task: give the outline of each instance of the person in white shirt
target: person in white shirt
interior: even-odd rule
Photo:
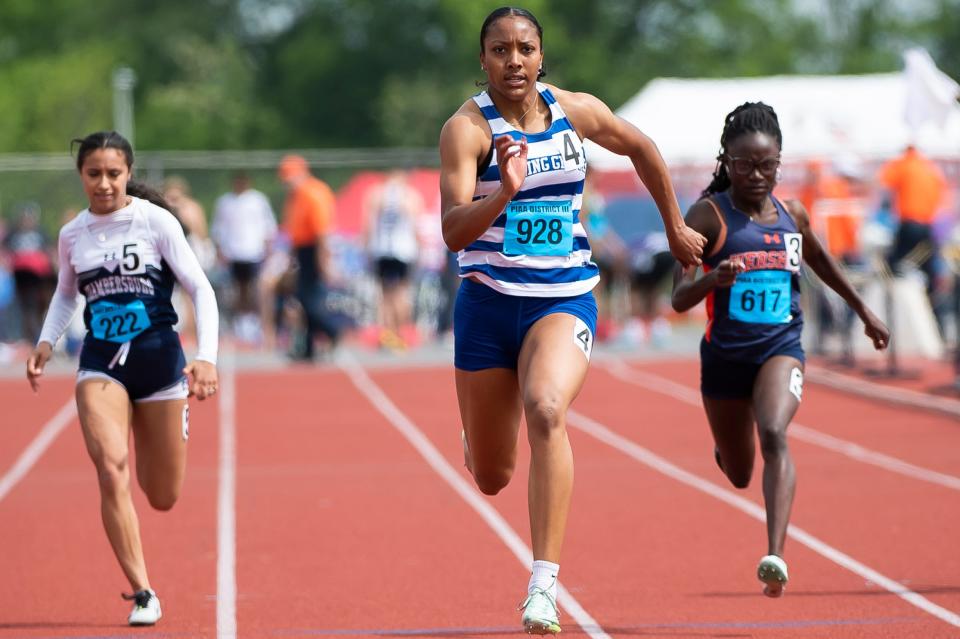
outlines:
[[[160,194],[145,185],[130,180],[134,154],[128,141],[116,132],[97,132],[78,140],[77,166],[90,206],[64,225],[59,234],[59,280],[37,343],[27,362],[26,375],[35,393],[55,345],[79,307],[81,294],[85,299],[84,320],[86,333],[80,355],[76,389],[78,415],[87,451],[96,468],[101,500],[101,517],[113,551],[134,592],[123,597],[135,602],[127,621],[132,625],[153,625],[161,618],[160,602],[148,579],[130,484],[129,443],[131,431],[136,448],[136,478],[153,508],[163,511],[171,509],[179,497],[185,473],[188,430],[188,394],[202,400],[217,393],[218,310],[215,295],[179,223]],[[191,295],[197,318],[198,352],[194,361],[187,365],[175,326],[178,319],[171,300],[175,281]]]
[[[380,283],[381,296],[379,312],[382,331],[380,337],[381,345],[388,348],[402,349],[406,346],[400,332],[412,323],[413,303],[410,286],[411,275],[421,249],[416,229],[424,206],[419,192],[408,182],[406,173],[394,170],[386,178],[383,184],[371,191],[365,203],[364,242]]]
[[[276,217],[269,201],[263,193],[253,188],[247,174],[239,172],[234,175],[232,191],[224,194],[216,201],[212,226],[212,235],[220,257],[228,265],[236,295],[233,308],[236,332],[241,338],[249,340],[258,332],[259,317],[263,314],[258,307],[257,282],[262,265],[277,231]]]

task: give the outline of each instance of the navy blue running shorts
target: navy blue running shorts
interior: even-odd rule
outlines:
[[[122,365],[119,360],[111,364],[121,348],[120,344],[96,339],[88,332],[80,354],[79,369],[81,373],[91,373],[108,376],[124,387],[132,401],[144,399],[182,383],[185,379],[183,372],[186,362],[178,334],[170,328],[147,331],[130,341],[130,351]]]
[[[527,332],[540,319],[553,313],[566,313],[582,320],[588,329],[589,351],[596,331],[597,305],[592,292],[570,297],[527,297],[506,295],[469,278],[464,278],[459,288],[454,309],[455,367],[462,370],[475,371],[493,368],[504,368],[516,370],[520,350]]]
[[[752,397],[755,380],[764,362],[746,362],[723,358],[704,338],[700,345],[701,373],[701,392],[703,396],[715,399],[748,399]],[[785,346],[782,351],[772,353],[770,357],[781,355],[793,357],[801,362],[805,362],[805,355],[800,343]]]

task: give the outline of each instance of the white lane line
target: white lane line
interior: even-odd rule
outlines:
[[[220,369],[219,416],[219,458],[217,564],[217,639],[235,639],[237,632],[236,609],[236,514],[235,510],[236,492],[236,391],[234,363],[231,352],[223,355]]]
[[[765,511],[762,507],[732,492],[683,469],[630,440],[616,433],[598,422],[570,409],[567,420],[568,426],[578,429],[622,452],[628,456],[677,481],[709,495],[762,522],[766,521]],[[951,625],[960,627],[960,615],[937,605],[919,594],[820,540],[809,533],[791,524],[788,528],[788,536],[834,563],[878,585],[924,611]]]
[[[788,436],[839,453],[857,461],[876,466],[888,471],[951,489],[960,491],[960,477],[955,476],[924,468],[885,454],[868,449],[852,442],[835,437],[793,421],[787,431]],[[674,398],[691,405],[701,406],[701,399],[699,391],[655,374],[629,367],[621,362],[610,361],[600,365],[615,377],[624,381]]]
[[[0,479],[0,501],[2,501],[13,488],[30,470],[65,427],[71,423],[76,416],[76,407],[75,400],[72,396],[61,408],[41,429],[37,435],[23,451],[8,471]]]
[[[340,365],[354,384],[399,433],[407,440],[429,465],[468,505],[472,507],[513,553],[525,568],[529,569],[533,560],[532,552],[500,514],[481,497],[478,492],[446,460],[426,436],[386,395],[351,356],[344,354],[341,358]],[[558,584],[558,602],[584,631],[587,635],[596,639],[606,639],[610,637],[569,592],[563,585]]]
[[[859,395],[871,399],[876,399],[889,403],[905,405],[926,410],[936,411],[954,417],[960,417],[960,401],[947,397],[939,397],[909,389],[885,385],[862,380],[814,365],[808,365],[805,375],[807,379],[814,383],[818,383],[832,389],[839,390]]]

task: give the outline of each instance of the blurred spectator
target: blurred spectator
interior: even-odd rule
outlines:
[[[960,219],[955,219],[953,226],[947,237],[943,250],[945,261],[952,276],[952,283],[949,307],[953,320],[953,346],[954,370],[955,378],[954,383],[956,391],[960,391]]]
[[[315,353],[315,336],[320,331],[328,338],[331,348],[339,341],[340,331],[326,307],[331,260],[330,255],[329,236],[333,228],[335,199],[332,191],[326,183],[311,175],[305,158],[297,155],[288,155],[283,158],[278,168],[278,176],[288,189],[288,195],[285,203],[283,225],[290,238],[294,260],[297,268],[296,296],[302,307],[306,322],[306,331],[302,344],[294,346],[291,356],[297,359],[312,360]]]
[[[630,280],[631,284],[632,319],[625,332],[625,337],[629,343],[641,342],[648,338],[654,346],[660,346],[669,336],[672,330],[668,321],[662,314],[661,305],[665,286],[676,262],[670,251],[666,233],[662,231],[648,233],[631,244]]]
[[[40,208],[36,203],[27,203],[20,206],[19,210],[15,215],[14,225],[4,239],[4,248],[9,253],[10,267],[14,280],[16,297],[20,313],[20,337],[32,344],[38,339],[46,307],[49,303],[55,284],[55,273],[53,269],[53,247],[49,239],[39,226]]]
[[[600,275],[600,282],[593,290],[598,309],[597,330],[596,340],[603,341],[612,336],[623,318],[615,311],[614,296],[618,283],[625,275],[628,258],[626,245],[611,225],[605,211],[605,199],[596,187],[592,172],[588,172],[585,185],[580,213],[580,221],[585,227],[592,251],[592,260],[598,267]]]
[[[277,225],[273,210],[265,195],[252,187],[249,177],[240,171],[233,177],[233,190],[222,195],[215,204],[211,233],[220,257],[228,266],[235,295],[230,310],[233,316],[234,334],[243,341],[252,342],[259,341],[261,312],[257,294],[257,282],[262,265],[277,231]]]
[[[163,196],[172,208],[171,212],[176,216],[184,230],[187,240],[197,257],[201,267],[208,274],[215,264],[215,249],[209,237],[208,226],[203,207],[190,196],[190,189],[186,180],[179,176],[170,176],[164,181]],[[195,314],[190,297],[178,286],[173,298],[174,307],[179,317],[177,329],[185,339],[196,341],[196,331],[194,322]]]
[[[865,218],[866,188],[861,162],[853,156],[838,156],[832,163],[830,170],[825,169],[820,161],[810,161],[807,166],[807,178],[801,197],[810,217],[812,227],[829,253],[847,270],[853,284],[857,283],[856,274],[864,270],[864,261],[860,243],[860,232]],[[815,336],[812,340],[814,353],[825,354],[828,334],[840,339],[840,364],[853,365],[853,344],[851,332],[856,316],[844,300],[831,289],[822,285],[815,278],[810,301],[816,306],[812,315],[817,318]]]
[[[628,316],[616,336],[617,342],[626,347],[635,347],[650,339],[656,345],[662,343],[672,331],[669,321],[661,314],[662,300],[667,294],[665,289],[675,261],[670,253],[667,239],[659,213],[653,200],[649,195],[624,195],[605,199],[602,211],[604,220],[608,220],[611,229],[625,246],[624,276],[628,282],[624,313]]]
[[[899,221],[892,249],[888,259],[894,272],[902,274],[905,261],[916,265],[927,276],[927,290],[930,295],[937,284],[936,259],[938,248],[932,230],[933,221],[944,200],[947,184],[941,170],[913,146],[908,146],[903,155],[888,162],[882,166],[878,177],[881,184],[889,190],[893,197],[893,210]]]
[[[5,239],[7,230],[2,216],[0,216],[0,365],[9,362],[12,355],[12,349],[5,343],[17,340],[16,327],[13,312],[15,304],[15,286],[13,277],[10,269],[9,256],[4,248],[6,243]]]
[[[412,324],[411,272],[419,254],[419,239],[417,235],[417,223],[424,206],[422,199],[417,190],[409,184],[405,173],[401,171],[391,171],[382,185],[371,189],[365,204],[364,229],[364,241],[368,255],[373,265],[380,284],[381,298],[380,308],[381,346],[394,349],[403,349],[406,345],[401,331]]]
[[[288,234],[282,229],[275,234],[271,248],[262,264],[257,285],[258,306],[260,313],[261,346],[266,351],[272,351],[280,345],[278,341],[278,329],[283,328],[287,337],[292,332],[303,328],[302,316],[294,311],[297,275],[294,262],[291,258],[291,244]]]
[[[441,335],[452,327],[452,318],[448,319],[445,315],[449,311],[447,298],[449,294],[445,280],[448,276],[449,256],[450,252],[443,240],[438,198],[432,210],[425,210],[418,216],[417,233],[419,247],[418,256],[415,266],[417,272],[415,276],[414,311],[416,327],[420,335],[431,338]],[[453,278],[459,279],[454,271]]]
[[[163,194],[168,203],[174,208],[173,212],[184,228],[187,239],[205,272],[210,270],[214,266],[216,253],[209,235],[207,221],[203,207],[191,196],[188,182],[180,176],[169,176],[164,183]]]

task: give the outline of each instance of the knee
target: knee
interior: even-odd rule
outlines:
[[[513,473],[511,469],[499,468],[497,469],[478,469],[474,470],[473,474],[475,482],[481,492],[486,495],[491,496],[498,494],[504,488],[509,484]]]
[[[775,459],[779,458],[787,454],[788,448],[786,433],[786,428],[760,428],[759,437],[761,452],[764,460]]]
[[[544,394],[528,400],[524,402],[524,410],[530,438],[549,438],[561,433],[564,427],[565,406],[560,397],[554,394]]]
[[[751,472],[727,472],[726,474],[728,479],[733,486],[738,489],[746,489],[749,485],[751,480],[752,474]]]
[[[179,495],[177,491],[153,491],[147,493],[148,502],[153,509],[160,511],[169,511],[174,506],[178,499]]]
[[[129,490],[129,471],[127,458],[125,456],[121,458],[108,458],[97,460],[95,462],[100,490],[103,495],[115,495],[123,492]]]

